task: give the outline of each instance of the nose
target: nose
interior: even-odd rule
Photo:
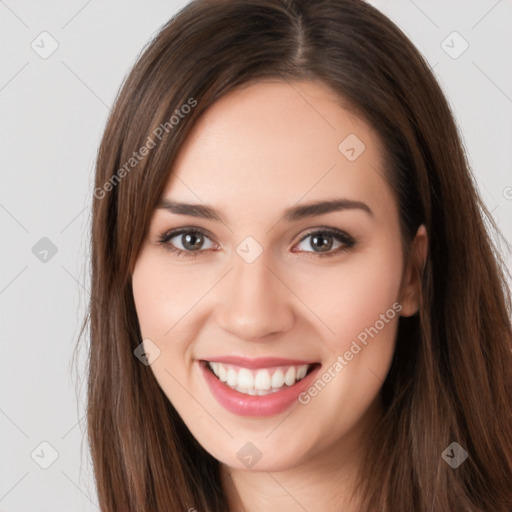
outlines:
[[[254,262],[248,263],[235,254],[234,268],[223,281],[219,290],[219,303],[217,309],[217,321],[221,328],[238,338],[248,341],[259,341],[268,335],[286,332],[293,325],[294,319],[293,307],[291,302],[293,294],[276,271],[269,267],[267,259],[262,255]]]

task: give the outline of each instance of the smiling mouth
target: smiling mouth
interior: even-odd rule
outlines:
[[[251,369],[220,362],[202,361],[206,368],[218,379],[230,388],[244,394],[262,396],[278,392],[291,387],[304,378],[316,368],[321,365],[318,363],[299,365],[287,365],[256,369]]]

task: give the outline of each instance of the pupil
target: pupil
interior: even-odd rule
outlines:
[[[323,251],[325,250],[329,251],[332,246],[332,239],[329,234],[326,236],[322,235],[320,236],[316,235],[312,238],[312,242],[314,246],[317,245],[317,247]],[[318,243],[319,240],[322,241]]]
[[[202,235],[197,236],[195,235],[187,234],[182,238],[182,242],[184,240],[183,244],[185,248],[193,250],[199,248],[202,242]]]

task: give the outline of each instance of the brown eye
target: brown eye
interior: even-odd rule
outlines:
[[[327,255],[336,254],[349,249],[355,245],[355,239],[346,233],[336,230],[337,231],[327,230],[318,230],[308,234],[302,238],[298,246],[300,251],[321,255]]]
[[[319,252],[323,252],[328,251],[332,248],[333,244],[333,235],[316,234],[311,236],[311,240],[310,243],[312,248],[318,249]]]
[[[193,251],[200,249],[204,242],[204,238],[202,234],[198,233],[189,233],[181,235],[181,242],[184,248],[184,249]]]
[[[165,248],[183,257],[195,257],[202,252],[212,248],[214,245],[210,238],[204,233],[196,228],[194,229],[183,229],[171,231],[160,236],[158,240]]]

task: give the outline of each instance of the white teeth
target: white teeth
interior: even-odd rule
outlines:
[[[236,387],[238,379],[238,375],[236,371],[232,368],[230,368],[227,373],[227,384],[232,387]]]
[[[257,372],[254,382],[254,388],[261,391],[265,391],[270,389],[271,387],[271,378],[269,372],[266,370],[261,370]]]
[[[240,386],[236,386],[234,389],[238,391],[246,394],[253,395],[257,394],[256,390],[255,390],[251,388],[245,388]]]
[[[271,382],[272,388],[279,388],[283,386],[284,382],[284,375],[282,370],[278,369],[273,374]]]
[[[305,377],[306,374],[308,369],[308,365],[302,365],[297,368],[296,377],[297,380],[300,380]]]
[[[248,389],[252,389],[254,385],[254,379],[253,375],[250,371],[250,370],[243,368],[241,368],[238,373],[238,386],[242,388]]]
[[[288,386],[292,386],[295,382],[296,378],[296,371],[294,367],[289,367],[286,373],[284,378],[285,382]]]
[[[310,365],[290,366],[253,370],[215,362],[208,362],[209,366],[221,382],[225,382],[228,386],[240,392],[251,395],[259,395],[261,396],[278,391],[285,385],[292,386],[295,382],[304,378]]]

